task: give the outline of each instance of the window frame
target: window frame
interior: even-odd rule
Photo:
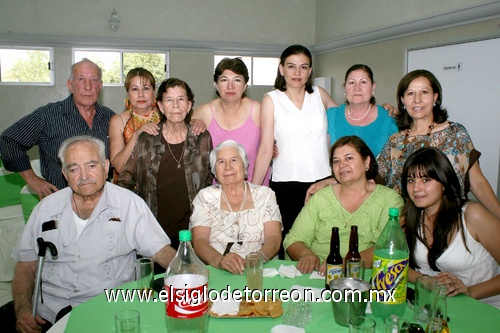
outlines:
[[[0,86],[55,86],[55,77],[54,54],[54,47],[34,46],[24,46],[4,45],[0,45],[0,49],[27,50],[25,51],[36,50],[43,50],[49,52],[49,62],[50,82],[10,82],[0,81]],[[1,61],[0,63],[0,69],[1,67]]]

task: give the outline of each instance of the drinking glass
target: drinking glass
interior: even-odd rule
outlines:
[[[247,285],[249,289],[254,290],[261,290],[262,292],[263,286],[263,270],[264,258],[260,253],[256,252],[252,252],[246,255],[246,275]]]
[[[145,295],[153,291],[152,286],[153,281],[154,277],[154,260],[151,258],[144,257],[136,259],[135,274],[135,278],[137,282],[137,288],[139,291],[139,293],[143,293]]]
[[[415,282],[415,295],[414,316],[414,320],[419,323],[425,326],[431,320],[433,306],[436,294],[437,282],[434,276],[425,276],[418,277]]]
[[[385,319],[384,318],[384,323],[385,333],[409,333],[410,329],[410,323],[402,318],[401,318],[396,315],[391,315],[391,316]]]
[[[372,319],[365,316],[355,316],[357,317],[352,317],[349,321],[349,332],[352,333],[375,333],[376,322]]]
[[[115,323],[116,333],[140,333],[140,313],[135,310],[126,309],[128,310],[123,310],[115,314]]]
[[[287,310],[283,317],[282,322],[285,325],[287,325],[304,328],[312,319],[312,304],[309,302],[300,301],[298,302],[289,302]]]

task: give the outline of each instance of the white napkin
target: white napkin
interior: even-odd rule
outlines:
[[[273,333],[304,333],[306,332],[304,328],[297,327],[289,325],[285,325],[281,324],[273,327],[270,332]]]
[[[214,301],[211,307],[211,311],[218,314],[219,315],[234,315],[238,314],[239,310],[240,302],[236,301],[231,298],[224,300],[219,298],[215,301]]]
[[[273,277],[279,274],[278,270],[274,268],[264,268],[263,272],[263,276],[266,277]]]
[[[305,301],[304,297],[308,299],[306,300],[309,302],[315,301],[313,302],[321,302],[325,301],[321,298],[321,294],[324,289],[322,288],[317,288],[306,286],[293,285],[290,289],[290,293],[293,290],[297,290],[299,291],[300,299]],[[296,293],[294,293],[294,297],[296,297]],[[307,292],[305,291],[308,290]]]
[[[297,276],[302,276],[302,275],[298,269],[293,265],[288,266],[281,264],[279,270],[279,274],[282,278],[283,277],[293,278]]]
[[[317,272],[319,271],[313,271],[310,276],[310,279],[325,279],[325,276],[323,275],[321,275]]]

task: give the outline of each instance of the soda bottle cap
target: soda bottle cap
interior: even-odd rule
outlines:
[[[190,241],[192,240],[191,231],[189,230],[182,230],[180,231],[179,232],[179,241]]]
[[[399,208],[389,208],[389,216],[397,216],[395,217],[399,216]]]

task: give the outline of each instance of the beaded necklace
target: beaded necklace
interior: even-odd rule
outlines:
[[[403,143],[403,152],[406,152],[410,133],[411,132],[411,128],[408,128],[406,131],[405,137]],[[433,122],[430,126],[429,124],[428,130],[426,134],[427,137],[430,138],[431,133],[434,128],[434,124]],[[425,141],[424,143],[424,141],[420,143],[420,149],[425,147],[427,146],[427,142]]]

